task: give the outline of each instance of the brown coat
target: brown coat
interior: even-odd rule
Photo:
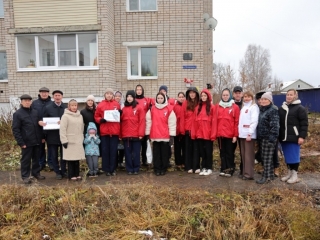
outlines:
[[[68,147],[63,149],[63,159],[71,161],[74,160],[78,160],[85,159],[85,155],[83,145],[84,136],[83,135],[83,131],[84,125],[82,116],[79,111],[75,113],[66,109],[61,119],[60,126],[60,139],[62,144],[68,143]]]

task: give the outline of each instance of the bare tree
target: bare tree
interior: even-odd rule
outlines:
[[[280,79],[275,75],[273,79],[273,90],[277,92],[279,92],[281,90],[282,84],[282,80]]]
[[[214,92],[219,93],[221,93],[224,88],[228,88],[232,89],[236,84],[235,72],[228,63],[228,66],[227,64],[217,63],[213,73],[214,88]]]
[[[239,68],[240,76],[240,80],[242,85],[244,89],[250,90],[254,92],[257,92],[266,88],[271,80],[271,74],[270,55],[269,50],[263,48],[259,45],[250,44],[247,48],[244,58],[240,62]]]

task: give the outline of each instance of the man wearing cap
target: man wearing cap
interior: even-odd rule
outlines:
[[[44,114],[45,108],[46,106],[52,102],[51,99],[51,97],[49,95],[50,90],[46,87],[43,87],[39,89],[38,99],[34,101],[33,101],[31,106],[32,108],[37,110],[38,112],[39,119],[42,119]],[[39,163],[41,168],[41,170],[45,168],[46,164],[46,156],[48,156],[48,164],[51,170],[52,169],[53,170],[52,160],[51,159],[51,155],[49,151],[48,150],[48,154],[46,154],[45,145],[46,145],[45,142],[43,143],[41,143],[40,148]]]
[[[240,86],[235,86],[233,90],[233,99],[235,103],[239,108],[241,111],[243,100],[243,88]],[[238,138],[238,142],[240,153],[240,167],[239,165],[240,170],[239,177],[242,178],[243,176],[242,177],[243,168],[243,164],[241,154],[240,140]],[[235,145],[235,149],[237,146],[238,145]]]
[[[66,161],[63,160],[62,150],[62,146],[60,140],[59,128],[52,130],[47,130],[43,132],[45,132],[48,149],[51,154],[54,171],[56,174],[56,179],[61,180],[63,176],[67,177],[66,174]],[[44,109],[43,118],[54,117],[61,119],[62,115],[64,114],[65,106],[62,101],[63,96],[63,92],[59,90],[52,91],[54,101],[48,104]],[[38,122],[40,126],[46,126],[46,123],[42,120]],[[59,167],[58,154],[60,150],[60,165]],[[60,121],[57,122],[60,124]]]
[[[40,175],[39,154],[39,147],[42,140],[42,131],[38,124],[38,112],[31,107],[32,102],[32,98],[29,94],[24,94],[20,97],[21,101],[21,108],[16,111],[13,115],[13,119],[12,128],[13,134],[19,146],[21,147],[22,155],[20,162],[21,164],[21,175],[22,179],[25,184],[31,184],[30,173],[30,167],[31,169],[31,175],[35,178],[39,180],[45,179],[45,177]]]

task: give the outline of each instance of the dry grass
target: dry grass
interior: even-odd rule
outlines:
[[[262,193],[253,192],[244,194],[220,192],[221,193],[192,189],[187,190],[170,187],[158,188],[148,184],[130,184],[132,185],[83,187],[75,188],[60,187],[56,188],[43,187],[5,186],[0,186],[0,239],[41,239],[44,234],[49,235],[53,239],[149,239],[136,231],[150,229],[154,234],[154,240],[163,237],[170,239],[320,239],[320,212],[313,207],[311,198],[301,193],[288,190],[274,190]]]

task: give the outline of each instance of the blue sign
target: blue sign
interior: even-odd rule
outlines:
[[[187,65],[183,66],[183,69],[195,69],[198,67],[195,65]]]

